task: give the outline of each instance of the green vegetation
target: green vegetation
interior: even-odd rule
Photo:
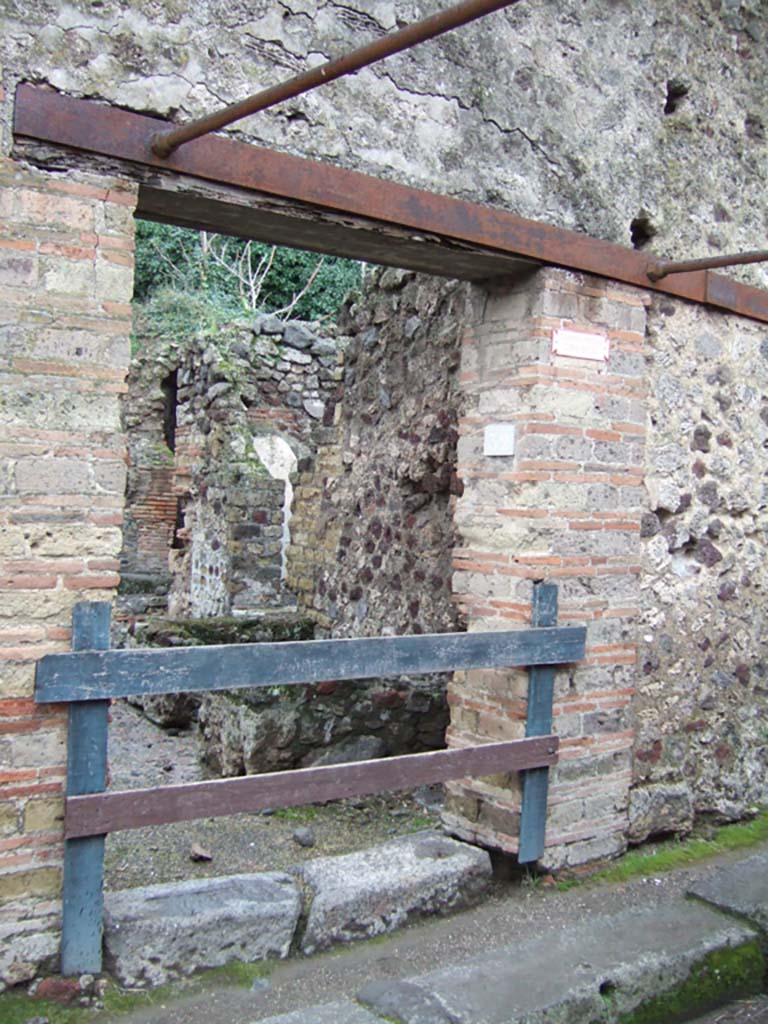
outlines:
[[[765,965],[758,939],[739,946],[714,951],[693,967],[688,977],[683,983],[645,1003],[637,1009],[619,1017],[618,1024],[677,1024],[716,1007],[729,1000],[755,995],[761,992]]]
[[[319,808],[313,805],[306,806],[288,807],[279,809],[274,812],[275,817],[281,820],[299,824],[308,824],[317,820],[319,813]]]
[[[659,843],[649,844],[626,854],[610,866],[584,879],[565,879],[558,882],[558,889],[566,890],[584,882],[625,882],[634,878],[662,873],[696,863],[710,857],[733,850],[740,850],[768,840],[768,809],[764,809],[751,821],[728,825],[715,829],[710,837],[693,837],[685,840],[671,839]]]
[[[426,815],[420,814],[414,814],[409,820],[408,829],[409,833],[414,833],[428,829],[434,828],[435,821]]]
[[[291,613],[283,615],[267,616],[252,619],[224,617],[189,619],[152,618],[140,626],[137,636],[142,645],[152,647],[169,645],[169,637],[175,637],[174,644],[181,638],[189,646],[309,640],[313,639],[315,627],[313,620]]]
[[[256,980],[269,977],[277,962],[271,959],[250,963],[232,961],[224,966],[207,970],[187,979],[167,984],[151,990],[126,992],[113,982],[109,982],[103,998],[103,1010],[73,1006],[63,1006],[49,1000],[33,1000],[23,991],[13,991],[0,995],[0,1021],[4,1024],[26,1024],[30,1019],[45,1018],[51,1024],[106,1024],[122,1014],[137,1010],[147,1009],[177,998],[182,994],[193,995],[218,986],[251,987]]]
[[[219,304],[204,294],[185,291],[165,285],[152,292],[145,302],[134,305],[135,323],[132,345],[134,355],[142,337],[147,337],[177,340],[197,336],[219,336],[233,320],[243,317],[243,312],[232,305]]]
[[[165,333],[215,330],[221,323],[259,311],[289,313],[295,318],[312,320],[334,315],[348,292],[360,286],[362,265],[352,260],[312,253],[139,220],[136,224],[135,300]]]
[[[26,1024],[32,1018],[44,1018],[51,1024],[103,1024],[114,1019],[116,1015],[161,1004],[164,1000],[178,995],[178,987],[164,986],[145,992],[125,992],[111,982],[104,995],[103,1010],[61,1005],[49,1000],[33,1000],[24,992],[11,991],[0,996],[0,1020],[5,1024]]]

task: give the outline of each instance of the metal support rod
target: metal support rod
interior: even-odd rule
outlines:
[[[768,250],[696,259],[685,261],[668,261],[655,259],[648,264],[647,275],[650,280],[655,282],[671,274],[675,274],[719,268],[737,265],[749,264],[768,261]]]
[[[330,61],[280,84],[273,86],[212,114],[171,130],[154,134],[151,140],[151,149],[157,157],[167,158],[182,144],[226,126],[238,120],[353,72],[498,10],[520,2],[520,0],[466,0],[456,6],[372,42],[342,57]]]

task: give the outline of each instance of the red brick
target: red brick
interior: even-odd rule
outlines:
[[[74,590],[103,589],[113,589],[117,587],[120,581],[119,575],[112,573],[107,574],[93,575],[76,575],[64,577],[64,585],[67,589]]]
[[[0,784],[9,783],[16,783],[25,781],[29,781],[37,777],[37,773],[36,769],[17,769],[15,770],[6,770],[0,771]]]
[[[108,190],[104,188],[82,183],[65,180],[53,181],[51,186],[53,191],[104,201],[108,198]]]
[[[20,574],[12,576],[0,576],[0,590],[11,590],[20,589],[24,590],[45,589],[55,589],[57,582],[56,576],[32,574]]]
[[[6,800],[19,799],[24,797],[39,796],[50,794],[57,794],[62,792],[63,783],[63,779],[58,782],[41,782],[27,786],[6,784],[0,786],[0,800]]]
[[[34,252],[36,248],[36,243],[32,241],[26,240],[0,239],[0,248],[15,250],[17,251]]]
[[[93,260],[95,257],[95,249],[91,247],[52,242],[40,243],[39,252],[43,255],[53,255],[75,260]]]
[[[36,644],[29,644],[31,645],[20,647],[0,647],[0,662],[21,662],[37,660],[45,654],[57,652],[57,648],[50,645]]]
[[[110,188],[106,197],[106,201],[119,205],[134,207],[137,201],[135,189]]]
[[[5,839],[0,839],[0,853],[5,853],[22,848],[33,850],[60,843],[62,839],[62,833],[59,831],[55,832],[36,833],[32,835],[28,833],[23,835]]]

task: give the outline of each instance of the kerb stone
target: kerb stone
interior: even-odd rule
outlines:
[[[717,868],[694,884],[688,893],[710,904],[718,909],[748,920],[762,931],[768,934],[768,852],[762,852],[741,862]]]
[[[361,1007],[350,1002],[344,1001],[309,1007],[265,1019],[261,1024],[382,1024],[381,1018],[373,1016]]]
[[[301,948],[306,955],[336,944],[388,933],[419,916],[448,913],[476,903],[487,891],[491,876],[490,859],[487,852],[433,832],[423,832],[371,849],[337,857],[320,858],[293,870],[312,889],[313,897]]]
[[[123,985],[154,986],[202,968],[220,966],[231,960],[251,962],[273,955],[285,958],[288,954],[301,909],[300,895],[295,880],[278,872],[187,881],[119,891],[107,895],[105,901],[105,948],[107,964]]]
[[[367,984],[357,996],[374,1012],[403,1024],[593,1024],[597,1021],[616,1024],[644,1006],[652,1005],[666,993],[674,993],[705,969],[709,955],[741,948],[753,966],[738,981],[740,992],[726,991],[714,995],[714,1000],[757,991],[761,984],[764,961],[756,949],[756,933],[742,924],[725,919],[706,908],[678,900],[663,908],[601,916],[563,930],[561,926],[549,926],[529,937],[522,935],[514,944],[490,950],[469,960],[407,979]],[[691,1007],[699,1013],[713,997],[701,995],[702,1006]],[[648,1015],[642,1019],[663,1019]]]

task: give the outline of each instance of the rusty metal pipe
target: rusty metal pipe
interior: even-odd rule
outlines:
[[[330,61],[280,84],[273,86],[212,114],[171,130],[153,134],[150,147],[156,156],[166,158],[182,144],[224,127],[238,120],[358,70],[500,9],[513,5],[522,0],[468,0],[456,6],[374,41],[342,57]]]
[[[675,274],[762,262],[768,261],[768,250],[752,251],[746,253],[712,257],[682,261],[654,260],[648,264],[647,275],[650,280],[655,282],[671,274]]]

